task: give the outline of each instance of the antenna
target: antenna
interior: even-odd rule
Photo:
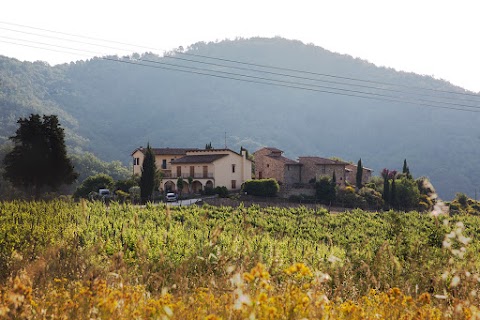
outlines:
[[[227,135],[226,137],[227,132],[225,130],[225,137],[224,135],[225,143],[225,149],[227,149]]]

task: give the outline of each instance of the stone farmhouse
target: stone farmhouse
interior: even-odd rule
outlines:
[[[357,166],[343,161],[330,159],[314,156],[300,156],[296,162],[283,156],[283,151],[272,147],[265,147],[254,152],[255,164],[255,179],[269,178],[273,178],[277,180],[280,185],[304,184],[319,179],[324,176],[331,178],[334,172],[336,177],[337,185],[342,187],[348,184],[355,185],[356,179]],[[363,168],[362,180],[365,184],[371,177],[373,170],[367,168]]]
[[[177,191],[176,183],[178,178],[183,178],[184,184],[182,193],[187,193],[190,191],[197,193],[206,188],[214,188],[218,186],[224,186],[231,191],[240,190],[243,183],[247,180],[251,178],[252,166],[252,161],[247,158],[245,150],[240,154],[228,149],[205,149],[183,148],[151,148],[155,155],[157,169],[162,173],[163,177],[159,192]],[[145,148],[141,147],[136,149],[132,152],[133,164],[133,175],[141,175],[141,170],[146,150]],[[189,177],[192,181],[190,187],[189,183]]]

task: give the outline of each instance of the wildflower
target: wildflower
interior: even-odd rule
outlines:
[[[431,298],[430,294],[426,293],[422,293],[418,299],[418,303],[419,302],[425,305],[430,304],[431,304]]]
[[[251,306],[252,304],[252,302],[249,295],[244,293],[243,292],[241,289],[237,289],[234,291],[237,296],[237,299],[235,300],[234,307],[235,310],[240,310],[242,309],[244,305]]]
[[[452,287],[456,287],[460,282],[460,277],[456,275],[457,276],[454,276],[451,282],[450,286]]]
[[[167,315],[167,316],[171,317],[173,314],[173,313],[172,309],[168,306],[164,306],[163,308],[165,312]]]

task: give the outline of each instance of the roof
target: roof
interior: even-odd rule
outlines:
[[[197,148],[152,148],[153,153],[156,155],[184,155],[188,152],[186,151],[198,150]],[[136,151],[140,151],[144,153],[145,153],[146,149],[147,148],[139,147],[132,152],[132,156]]]
[[[265,149],[267,149],[272,152],[276,153],[281,152],[279,153],[283,153],[283,151],[274,147],[265,147]]]
[[[213,154],[211,155],[189,155],[176,159],[171,162],[173,164],[181,164],[200,163],[211,163],[215,161],[228,155],[226,154]]]
[[[284,164],[293,165],[303,165],[295,161],[290,159],[283,156],[275,156],[269,155],[267,156],[276,160],[278,160],[284,163]]]
[[[352,164],[348,164],[347,167],[348,167],[355,170],[357,169],[357,165]],[[375,170],[366,167],[362,167],[363,169],[364,170],[373,172]]]
[[[331,159],[314,156],[302,156],[304,157],[299,157],[299,162],[302,163],[302,161],[309,161],[313,162],[317,165],[348,165],[349,163],[338,160],[333,160]]]

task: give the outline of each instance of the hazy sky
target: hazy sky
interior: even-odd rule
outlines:
[[[427,0],[411,0],[395,1],[381,0],[277,1],[247,0],[238,1],[218,0],[151,1],[143,0],[128,1],[92,0],[75,1],[55,0],[5,0],[0,7],[0,54],[24,60],[43,60],[52,64],[89,58],[95,54],[74,55],[9,44],[5,42],[21,43],[36,47],[46,47],[38,42],[81,50],[93,51],[96,55],[116,53],[123,56],[133,52],[153,51],[158,52],[192,44],[199,41],[212,41],[242,37],[263,36],[268,37],[279,36],[314,44],[335,52],[344,53],[367,60],[377,65],[428,75],[447,80],[455,84],[476,92],[480,92],[480,17],[480,0],[435,1]],[[109,44],[126,50],[100,48],[44,37],[67,37],[59,34],[49,34],[43,31],[18,27],[11,23],[104,39],[154,48],[158,50]],[[63,48],[49,46],[49,49],[67,51]],[[27,43],[19,39],[34,41]],[[43,35],[36,36],[26,32]]]

